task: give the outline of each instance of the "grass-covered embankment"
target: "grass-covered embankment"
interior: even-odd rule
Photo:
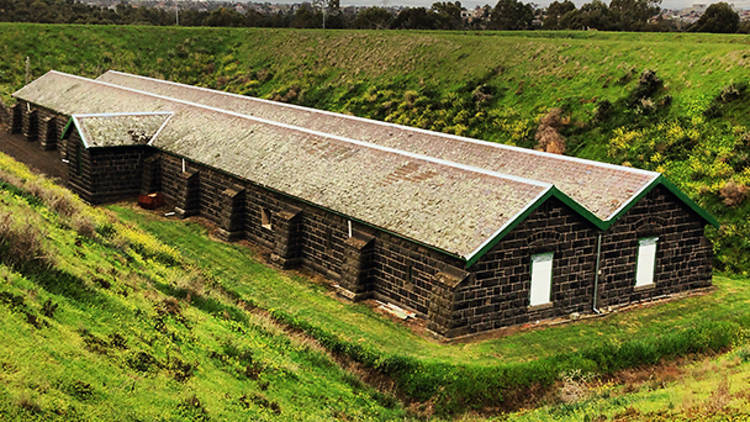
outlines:
[[[750,274],[750,229],[750,167],[750,41],[743,35],[584,32],[566,31],[508,32],[350,31],[80,26],[20,24],[0,24],[0,97],[7,101],[10,93],[24,85],[24,57],[30,56],[32,78],[53,69],[94,77],[110,68],[220,89],[506,143],[533,147],[539,118],[555,107],[563,110],[559,131],[565,138],[566,154],[661,171],[721,220],[722,229],[710,231],[720,270]],[[638,79],[645,69],[652,69],[660,82],[643,89]]]
[[[354,419],[389,420],[402,418],[405,413],[396,400],[361,383],[357,378],[341,369],[316,343],[299,335],[291,335],[262,313],[251,312],[217,289],[212,279],[184,261],[179,252],[140,230],[120,223],[106,211],[86,206],[68,191],[30,173],[26,168],[0,153],[0,369],[0,420],[334,420],[345,415]]]
[[[209,269],[215,280],[242,299],[269,311],[276,320],[311,335],[332,352],[353,359],[378,373],[391,377],[402,398],[424,403],[439,414],[450,414],[470,409],[513,408],[525,402],[530,393],[543,391],[574,370],[590,376],[611,374],[621,369],[653,364],[687,354],[717,352],[743,340],[745,332],[750,325],[750,286],[745,279],[715,277],[717,290],[708,294],[613,315],[606,318],[515,334],[500,338],[463,344],[444,344],[424,338],[402,325],[383,318],[364,305],[345,303],[333,297],[326,287],[312,282],[302,276],[278,272],[259,262],[251,250],[243,246],[212,240],[200,224],[161,218],[133,208],[116,205],[110,207],[119,217],[171,244],[194,265]]]

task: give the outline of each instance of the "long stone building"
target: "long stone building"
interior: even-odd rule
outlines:
[[[271,261],[282,268],[303,266],[332,280],[343,295],[355,300],[373,296],[412,310],[426,319],[428,328],[441,337],[452,337],[575,313],[596,313],[601,308],[661,297],[711,285],[712,249],[704,234],[704,225],[718,223],[659,173],[530,150],[111,71],[92,79],[51,71],[13,94],[17,101],[12,111],[12,130],[47,149],[58,149],[67,169],[69,187],[93,204],[159,191],[180,216],[200,215],[213,221],[224,240],[247,239],[269,250]]]

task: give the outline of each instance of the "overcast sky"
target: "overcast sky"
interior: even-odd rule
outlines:
[[[343,6],[353,5],[362,6],[374,5],[381,6],[385,4],[389,6],[397,6],[399,5],[420,7],[418,6],[428,7],[437,0],[340,0],[340,4]],[[696,3],[708,4],[717,2],[720,0],[662,0],[662,8],[679,9],[690,6]],[[473,8],[478,5],[490,4],[494,6],[497,1],[485,0],[460,0],[463,6],[467,8]],[[750,0],[729,0],[728,3],[734,3],[737,8],[750,8]],[[268,1],[274,3],[298,3],[305,0],[262,0],[259,2]],[[533,2],[543,6],[548,5],[552,0],[521,0],[524,2]],[[588,2],[590,0],[571,0],[578,6]],[[609,0],[605,0],[608,4]]]

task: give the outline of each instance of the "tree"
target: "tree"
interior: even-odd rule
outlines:
[[[549,30],[560,29],[565,29],[561,24],[561,18],[568,13],[576,10],[575,5],[569,0],[565,0],[561,2],[557,1],[552,2],[547,9],[545,18],[544,18],[542,27]]]
[[[422,7],[417,8],[407,8],[400,11],[392,24],[392,28],[397,29],[438,29],[438,21],[437,16],[426,9]]]
[[[585,29],[610,30],[615,28],[615,23],[608,7],[600,0],[593,0],[592,2],[585,4],[577,11],[570,12],[563,17],[570,29]]]
[[[463,22],[462,13],[464,9],[459,1],[454,2],[437,2],[432,5],[431,10],[437,17],[439,22],[438,25],[440,29],[461,29],[464,27]]]
[[[732,9],[730,5],[724,2],[711,4],[699,19],[690,29],[693,32],[733,33],[737,32],[739,28],[739,15]]]
[[[387,9],[379,7],[369,7],[360,10],[352,22],[352,27],[363,29],[384,29],[389,27],[394,17],[392,12]]]
[[[522,3],[518,0],[500,0],[492,11],[491,20],[491,26],[493,29],[508,30],[522,30],[531,28],[534,17],[534,11],[531,5]]]
[[[612,0],[609,5],[609,9],[614,20],[614,26],[618,29],[626,31],[641,31],[647,26],[649,19],[659,14],[661,0]]]

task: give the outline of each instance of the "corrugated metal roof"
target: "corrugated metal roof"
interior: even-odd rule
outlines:
[[[501,228],[505,227],[552,189],[550,184],[505,175],[487,170],[345,137],[268,121],[234,112],[196,105],[180,100],[56,72],[50,72],[15,93],[16,97],[65,114],[169,112],[174,113],[151,145],[227,172],[464,258],[468,259]]]
[[[366,119],[261,99],[233,94],[113,71],[100,75],[99,80],[201,104],[222,108],[275,121],[342,136],[346,136],[364,141],[508,174],[553,184],[601,220],[613,219],[620,210],[658,177],[659,173],[509,146]]]
[[[93,114],[76,114],[72,116],[86,148],[138,145],[145,145],[149,143],[166,123],[173,113],[167,112],[157,112],[155,113],[115,113]]]

